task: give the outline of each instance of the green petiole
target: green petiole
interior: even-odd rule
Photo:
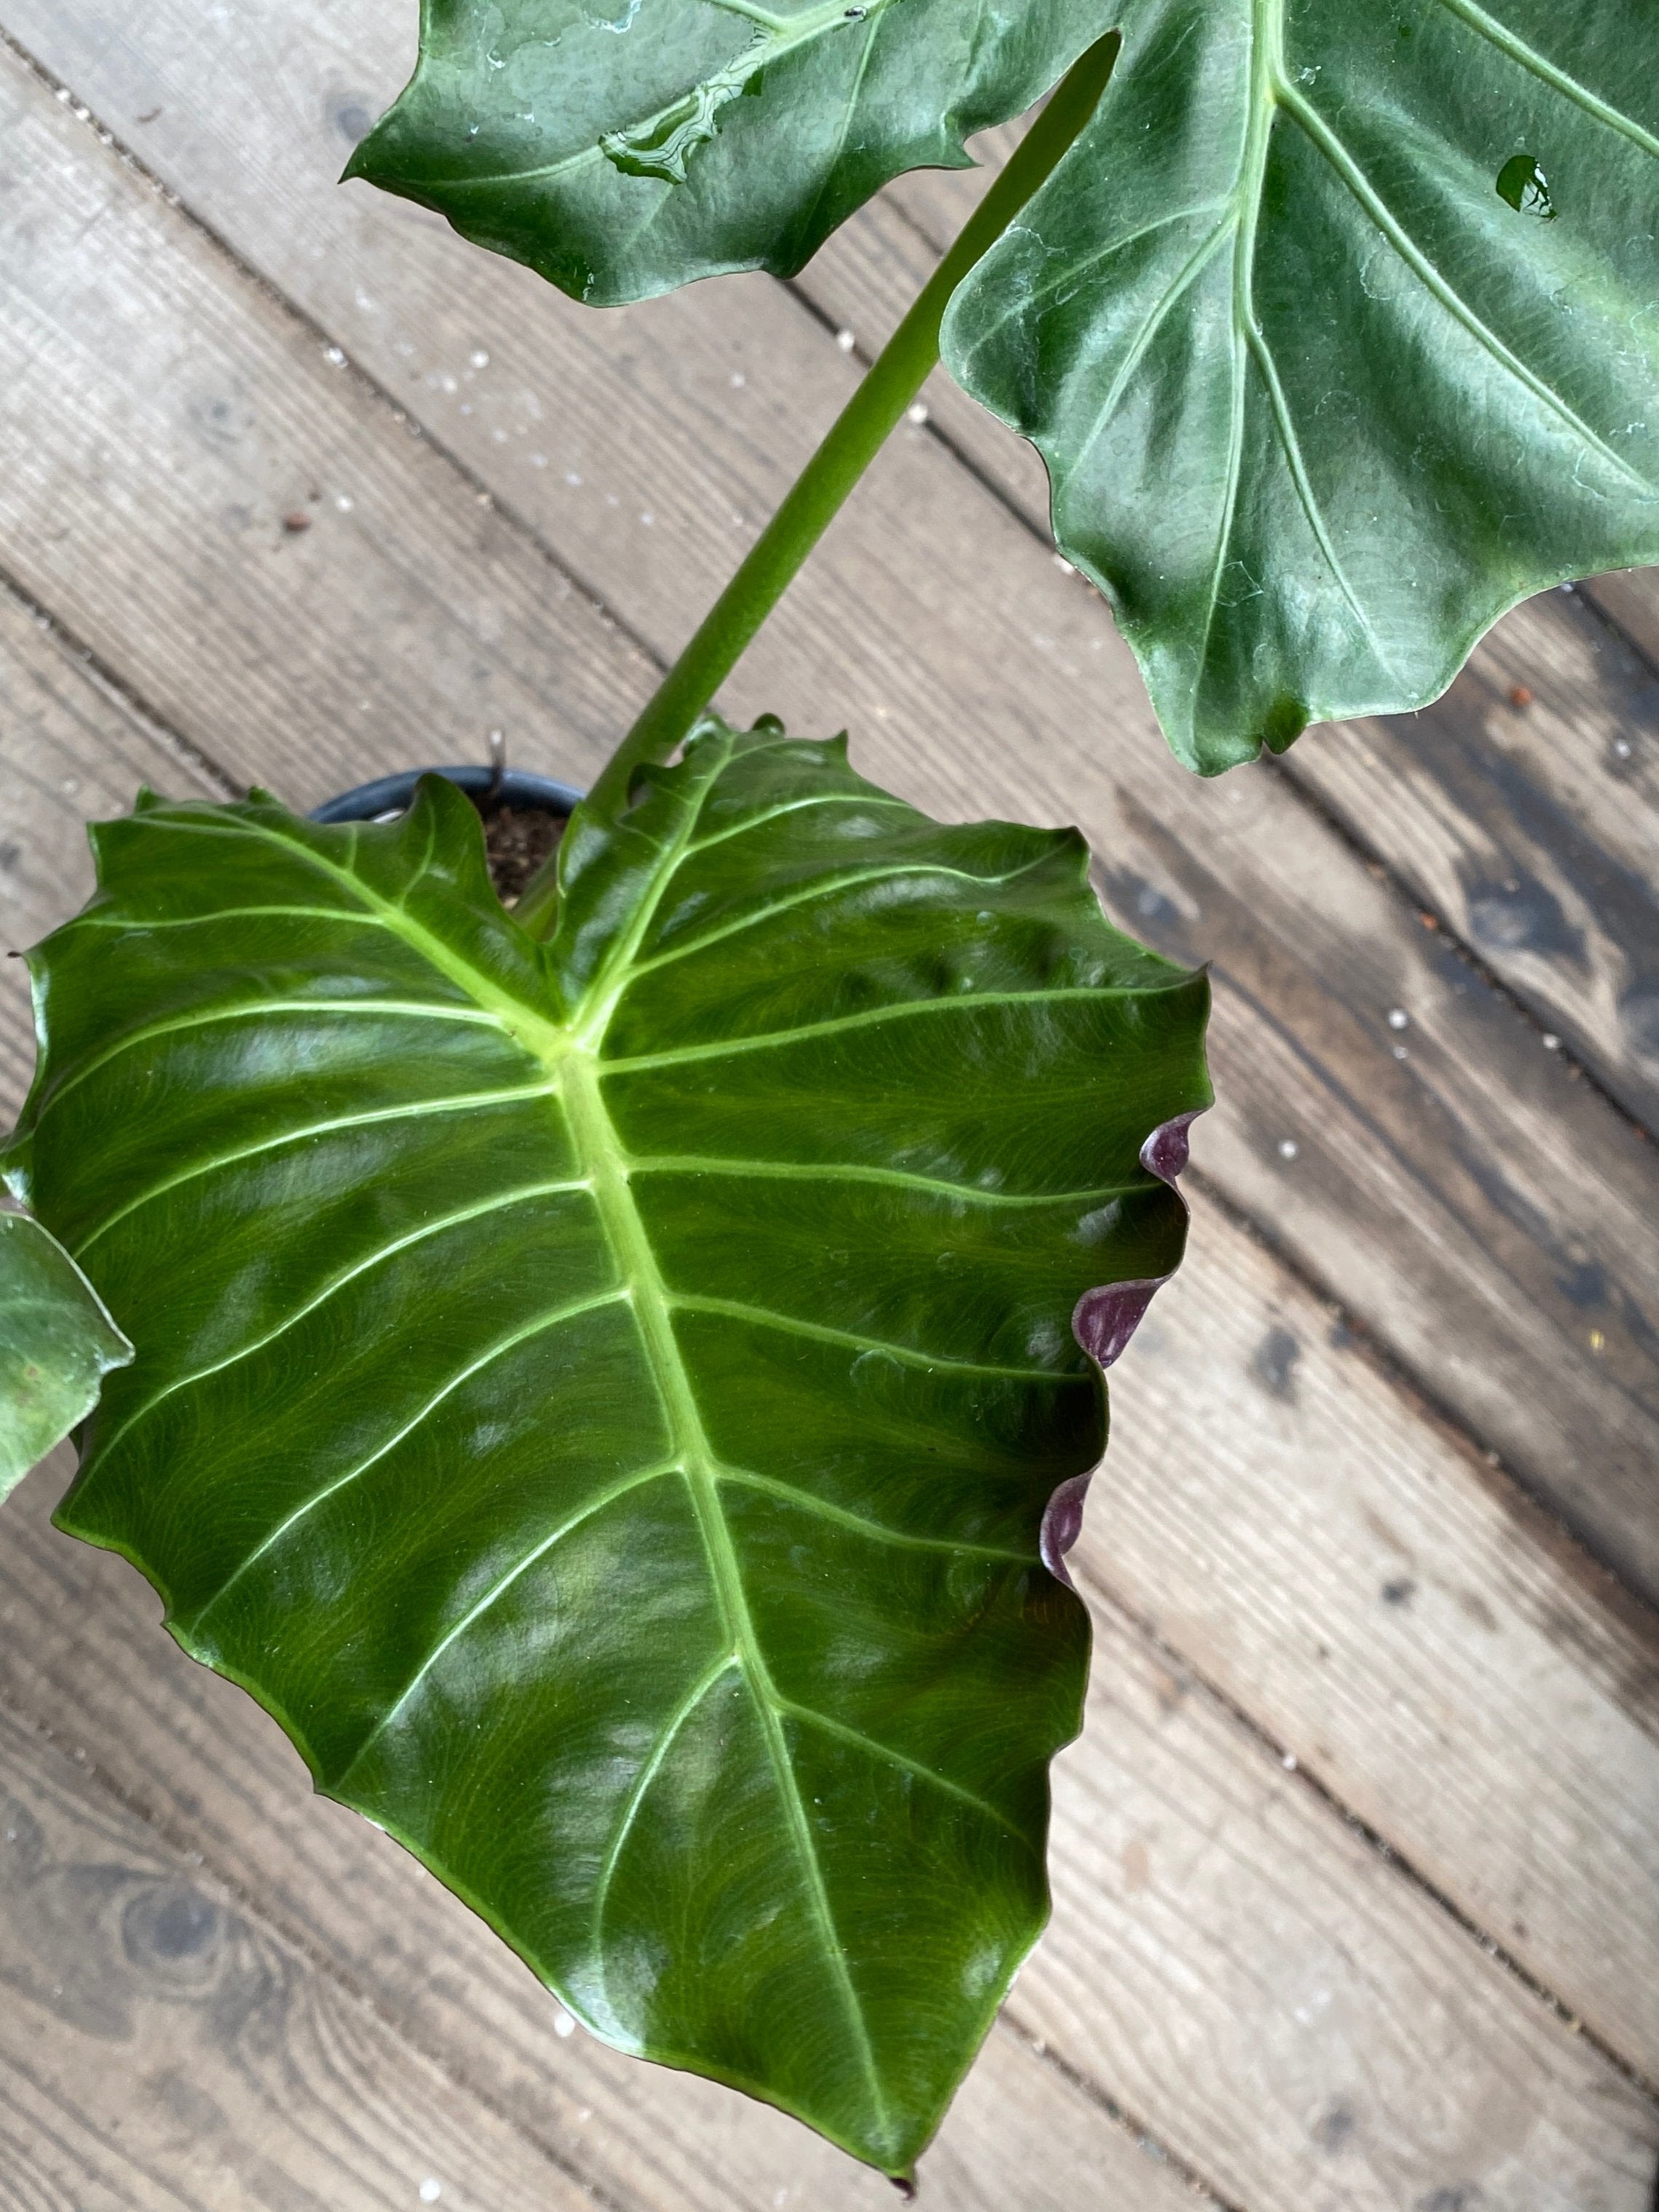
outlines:
[[[1042,113],[910,308],[781,506],[603,771],[590,799],[605,813],[620,809],[635,771],[644,763],[667,759],[690,732],[939,362],[941,326],[949,301],[970,270],[989,251],[1058,165],[1094,112],[1116,59],[1120,40],[1114,32],[1087,50],[1058,85]],[[550,934],[557,900],[556,856],[533,876],[514,909],[517,920],[534,935]]]

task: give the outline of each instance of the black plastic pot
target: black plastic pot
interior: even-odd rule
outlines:
[[[430,774],[449,780],[472,798],[483,812],[500,805],[518,811],[544,811],[568,817],[583,794],[574,788],[550,778],[514,769],[499,769],[483,764],[413,769],[380,778],[340,794],[312,811],[309,819],[324,823],[378,820],[405,811],[422,775]]]

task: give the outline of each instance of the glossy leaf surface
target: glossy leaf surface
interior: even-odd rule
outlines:
[[[132,1350],[72,1261],[38,1221],[17,1213],[0,1211],[0,1501],[20,1479],[68,1436],[96,1404],[104,1375],[132,1358]]]
[[[1036,0],[1005,10],[952,0],[810,0],[768,7],[750,0],[618,0],[614,12],[584,0],[426,0],[418,72],[395,106],[358,149],[346,171],[441,211],[464,236],[527,264],[574,297],[601,306],[653,295],[699,276],[757,268],[793,274],[842,221],[890,178],[914,167],[967,167],[963,137],[1024,112],[1109,25],[1078,0]]]
[[[1036,441],[1049,466],[1057,541],[1110,595],[1176,751],[1205,773],[1288,744],[1306,721],[1420,707],[1445,689],[1483,629],[1519,599],[1557,581],[1659,558],[1659,18],[1651,0],[1142,0],[1121,11],[1125,45],[1111,85],[1071,156],[954,297],[944,333],[946,362],[966,387]]]
[[[943,828],[854,775],[843,749],[710,726],[614,821],[580,809],[566,836],[558,934],[543,947],[507,917],[488,888],[477,815],[432,780],[403,824],[320,829],[274,806],[148,805],[96,833],[100,894],[35,956],[46,1028],[43,1064],[9,1165],[104,1292],[136,1317],[140,1357],[106,1394],[63,1524],[133,1558],[160,1589],[184,1648],[250,1687],[291,1732],[321,1786],[399,1836],[491,1922],[602,2038],[771,2099],[870,2161],[902,2173],[928,2136],[1044,1917],[1048,1759],[1078,1728],[1088,1638],[1082,1606],[1039,1562],[1045,1507],[1102,1449],[1104,1391],[1070,1328],[1085,1291],[1169,1272],[1184,1237],[1180,1200],[1139,1159],[1150,1131],[1203,1104],[1204,986],[1114,933],[1087,889],[1080,840],[996,823]]]

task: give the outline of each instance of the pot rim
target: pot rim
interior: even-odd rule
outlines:
[[[580,791],[556,780],[525,770],[474,764],[437,766],[408,770],[375,779],[331,798],[310,811],[308,818],[321,824],[374,820],[404,812],[411,801],[422,776],[434,774],[457,785],[474,800],[568,817],[583,796]]]

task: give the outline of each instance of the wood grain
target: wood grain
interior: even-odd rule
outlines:
[[[522,764],[592,769],[645,696],[651,668],[546,559],[339,365],[322,342],[198,237],[180,255],[181,219],[8,53],[0,70],[0,179],[7,303],[3,337],[9,411],[30,430],[0,484],[6,562],[24,590],[119,672],[158,717],[244,782],[253,775],[307,805],[369,773],[435,758],[483,758],[489,729],[506,728]]]
[[[5,2146],[0,2203],[11,2212],[402,2212],[424,2202],[471,2212],[588,2212],[588,2196],[562,2168],[401,2040],[360,1996],[343,1990],[193,1863],[90,1782],[70,1754],[0,1712],[0,2140]]]
[[[1490,633],[1447,696],[1423,715],[1363,725],[1348,744],[1310,747],[1295,767],[1301,783],[1388,860],[1417,899],[1455,932],[1650,1132],[1659,1130],[1659,679],[1592,613],[1581,594],[1556,592],[1532,603]]]
[[[1642,651],[1650,666],[1659,671],[1659,571],[1645,569],[1618,572],[1596,579],[1584,587],[1601,610],[1608,616]]]
[[[867,769],[939,809],[1077,819],[1109,860],[1104,879],[1116,912],[1170,951],[1217,963],[1216,1067],[1224,1102],[1202,1139],[1207,1171],[1424,1378],[1425,1384],[1642,1588],[1659,1593],[1659,1510],[1647,1472],[1659,1451],[1657,1181],[1651,1151],[1545,1052],[1537,1033],[1463,964],[1275,773],[1200,786],[1168,761],[1105,610],[922,429],[903,433],[732,686],[734,708],[782,707],[805,731],[824,727],[830,699],[854,710]],[[137,22],[105,6],[8,0],[7,18],[135,137],[172,183],[378,374],[660,653],[678,641],[720,567],[746,539],[853,378],[850,364],[798,303],[763,283],[702,287],[623,316],[593,317],[368,192],[327,186],[345,134],[397,80],[409,27],[361,0],[229,25],[161,0]],[[124,616],[122,570],[83,532],[53,540],[46,502],[19,501],[15,532],[30,548],[42,597],[71,596],[145,696],[190,691],[176,623],[141,636]],[[207,248],[109,163],[103,228],[143,239],[146,325],[197,313],[200,288],[226,318],[234,291]],[[427,495],[431,455],[400,434],[376,467],[379,560],[454,566],[461,605],[479,589],[453,519],[404,549],[398,454]],[[279,747],[276,727],[245,709],[221,724],[221,757],[248,774]],[[96,165],[60,110],[41,123],[37,174],[69,161],[81,191]],[[427,641],[396,629],[384,689],[394,700],[432,661]],[[510,613],[499,641],[536,672],[518,695],[550,683],[545,648],[522,648]],[[328,568],[332,597],[368,618],[360,580],[343,560]],[[288,632],[240,597],[236,617],[285,653]],[[524,544],[509,598],[523,606],[545,562]],[[81,267],[67,246],[53,285],[70,317]],[[390,720],[374,670],[362,667],[377,746]],[[267,343],[264,303],[247,321],[244,366]],[[1387,1020],[1399,1008],[1414,1025],[1404,1062]],[[149,456],[124,455],[141,507]],[[592,670],[578,653],[560,677],[580,688]]]
[[[1100,1609],[1085,1757],[1066,1772],[1057,1801],[1055,1927],[1013,2000],[1019,2020],[1141,2108],[1156,2097],[1159,2132],[1176,2150],[1202,2142],[1208,2175],[1227,2198],[1268,2212],[1383,2212],[1493,2204],[1509,2212],[1648,2212],[1659,2118],[1651,2106],[1365,1845],[1332,1823],[1327,1806],[1176,1668],[1159,1669],[1124,1623]]]
[[[1114,1379],[1112,1448],[1092,1491],[1079,1559],[1086,1586],[1146,1623],[1334,1795],[1646,2075],[1659,2080],[1659,1627],[1458,1437],[1416,1405],[1346,1327],[1249,1237],[1200,1200],[1188,1264],[1158,1298]]]

